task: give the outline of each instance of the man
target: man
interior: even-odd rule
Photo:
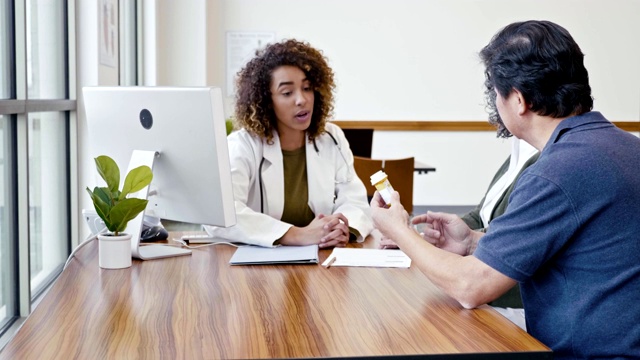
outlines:
[[[480,54],[484,64],[491,122],[498,124],[500,133],[513,135],[528,142],[541,152],[538,160],[521,174],[511,195],[506,212],[492,221],[486,233],[472,231],[458,216],[431,212],[415,218],[413,223],[428,222],[426,242],[407,224],[409,219],[394,193],[389,209],[383,206],[378,193],[371,202],[375,226],[387,237],[392,238],[432,282],[467,308],[473,308],[493,300],[519,281],[526,315],[527,329],[531,334],[553,349],[555,358],[637,358],[640,354],[640,261],[637,256],[640,247],[640,139],[615,127],[599,113],[591,111],[593,101],[581,50],[566,29],[547,21],[527,21],[509,25],[496,34]]]
[[[537,161],[539,154],[538,150],[522,140],[516,138],[512,138],[511,152],[509,156],[495,174],[484,197],[474,209],[460,216],[467,226],[472,230],[486,231],[491,221],[504,213],[508,204],[508,200],[518,178],[525,169]],[[509,320],[526,330],[525,317],[519,286],[515,286],[498,298],[488,303]],[[398,248],[397,244],[391,239],[383,237],[378,246],[383,249],[390,248]]]

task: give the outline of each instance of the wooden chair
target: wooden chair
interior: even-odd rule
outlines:
[[[358,156],[354,156],[354,165],[356,173],[360,179],[364,182],[367,191],[367,195],[370,199],[376,190],[372,184],[371,186],[370,176],[379,170],[383,170],[388,176],[388,178],[394,190],[398,191],[400,195],[400,200],[407,213],[412,214],[413,206],[413,189],[414,157],[399,159],[386,159],[388,160],[366,158]]]

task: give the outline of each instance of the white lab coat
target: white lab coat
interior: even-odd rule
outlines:
[[[205,226],[206,231],[212,236],[226,240],[270,247],[289,230],[292,225],[279,220],[282,216],[284,205],[284,191],[283,158],[278,134],[274,133],[273,144],[269,144],[243,129],[229,134],[228,139],[237,224],[228,228]],[[355,172],[352,153],[342,130],[336,124],[326,123],[326,130],[332,134],[338,144],[327,134],[322,134],[312,142],[306,141],[306,151],[308,190],[308,204],[315,215],[341,213],[348,219],[350,228],[356,229],[359,233],[357,241],[361,242],[374,230],[364,185]],[[262,171],[262,182],[259,176],[260,164],[263,158]],[[262,202],[260,194],[260,182],[262,186]],[[263,213],[261,213],[261,201],[263,205]]]

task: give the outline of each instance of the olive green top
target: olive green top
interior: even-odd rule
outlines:
[[[525,163],[517,175],[516,178],[509,186],[496,203],[496,204],[491,213],[491,220],[503,214],[506,210],[508,204],[508,200],[514,188],[517,181],[524,170],[537,161],[540,154],[536,153]],[[483,228],[480,212],[484,203],[486,195],[477,206],[471,211],[461,216],[463,221],[472,229],[479,230]],[[510,163],[510,156],[502,165],[494,176],[487,190],[488,191],[508,170]]]
[[[283,157],[284,177],[284,208],[281,220],[298,227],[306,227],[314,218],[314,214],[308,204],[308,186],[306,166],[306,147],[304,146],[299,149],[290,151],[286,150],[282,150]]]

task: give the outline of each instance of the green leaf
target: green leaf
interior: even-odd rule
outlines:
[[[95,157],[95,161],[98,172],[105,181],[108,187],[112,192],[118,190],[120,181],[120,172],[118,166],[114,160],[107,156],[103,155],[96,158]]]
[[[135,198],[128,198],[120,201],[111,209],[110,218],[114,226],[115,230],[109,230],[116,233],[116,234],[125,230],[128,222],[134,218],[147,207],[148,200],[146,200]]]
[[[117,234],[125,230],[128,222],[140,214],[146,208],[148,201],[136,198],[126,199],[127,195],[141,190],[152,182],[153,175],[149,166],[141,166],[130,171],[127,175],[125,179],[122,191],[119,190],[120,180],[120,172],[118,167],[114,160],[107,156],[103,155],[95,158],[96,167],[100,175],[107,183],[107,187],[95,187],[92,192],[87,186],[87,190],[92,200],[97,213],[104,222],[110,232]]]
[[[105,225],[109,231],[115,231],[115,228],[112,223],[109,217],[112,208],[111,204],[112,202],[109,198],[109,192],[107,188],[95,187],[93,192],[87,187],[86,189],[90,196],[94,204],[95,209],[100,218],[105,222]]]
[[[122,192],[119,197],[119,199],[123,199],[130,193],[134,193],[142,189],[151,183],[153,176],[153,174],[149,166],[143,165],[131,170],[127,175],[123,187]]]
[[[113,197],[113,195],[108,188],[104,187],[95,187],[93,193],[96,196],[110,207],[112,207],[115,203],[116,198]]]

